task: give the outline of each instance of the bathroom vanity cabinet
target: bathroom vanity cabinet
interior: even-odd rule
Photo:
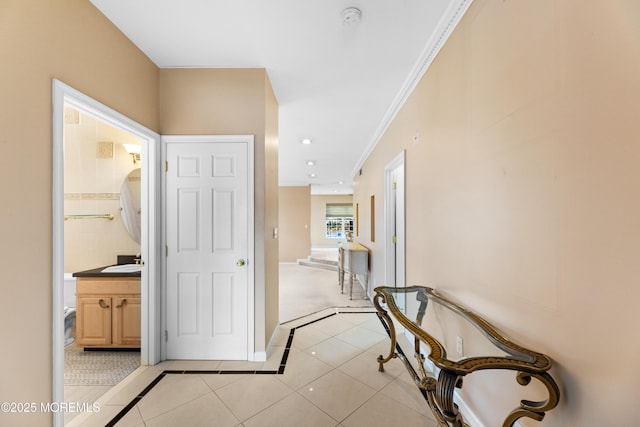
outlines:
[[[80,347],[119,348],[139,348],[141,333],[141,312],[140,279],[132,277],[78,277],[76,288],[76,342]]]

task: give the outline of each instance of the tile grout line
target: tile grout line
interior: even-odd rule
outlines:
[[[395,348],[397,352],[403,356],[406,360],[409,360],[397,341],[396,339],[396,341]],[[391,340],[391,332],[387,324],[384,322],[380,316],[378,316],[378,317],[389,337]],[[416,384],[417,387],[420,392],[427,403],[429,403],[428,401],[428,397],[425,389],[424,389],[420,387]]]
[[[138,404],[141,399],[152,389],[166,376],[165,372],[160,374],[141,392],[126,406],[110,421],[104,427],[110,427],[114,426],[119,421],[134,407]]]
[[[128,404],[112,419],[104,427],[113,427],[134,407],[167,375],[211,374],[246,374],[250,375],[255,374],[264,374],[283,375],[288,358],[289,352],[292,346],[295,330],[310,325],[338,314],[374,314],[377,312],[369,311],[338,311],[317,319],[313,320],[291,329],[281,361],[278,370],[165,370],[154,379],[144,390],[134,397],[132,401]],[[386,325],[383,324],[387,330]]]

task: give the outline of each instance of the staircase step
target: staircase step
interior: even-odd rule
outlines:
[[[322,260],[323,262],[317,262],[316,260],[306,259],[300,259],[296,262],[302,266],[314,267],[337,272],[338,270],[337,262],[333,263],[329,262],[325,262],[328,260]]]
[[[309,262],[326,264],[329,265],[336,266],[338,265],[338,261],[337,260],[333,260],[322,258],[309,257],[308,260]]]

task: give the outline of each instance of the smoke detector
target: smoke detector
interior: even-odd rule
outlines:
[[[360,9],[354,7],[350,7],[343,10],[342,14],[343,24],[349,26],[356,25],[360,23],[362,13],[361,13]]]

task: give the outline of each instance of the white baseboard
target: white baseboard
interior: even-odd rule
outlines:
[[[255,352],[253,361],[260,362],[266,362],[267,356],[270,352],[274,342],[279,333],[281,325],[279,322],[275,327],[264,352]]]
[[[476,427],[486,427],[484,423],[482,423],[475,413],[471,410],[463,398],[459,394],[456,390],[455,395],[459,410],[462,415],[465,422],[471,426]]]
[[[253,355],[253,359],[250,361],[257,362],[266,362],[267,358],[267,352],[254,352]]]
[[[455,393],[455,401],[458,405],[459,410],[462,415],[465,422],[473,427],[487,427],[478,417],[476,413],[471,410],[468,404],[456,390]],[[436,379],[439,373],[439,368],[434,365],[430,360],[426,359],[424,363],[427,370],[433,373]],[[414,338],[413,335],[405,330],[405,335],[411,342]],[[516,422],[513,427],[522,427],[521,423]],[[423,348],[423,350],[428,352],[428,348]]]
[[[458,405],[459,410],[462,415],[464,420],[469,426],[474,427],[487,427],[478,417],[478,415],[473,411],[471,409],[468,404],[458,391],[455,391],[455,401]],[[425,362],[425,366],[437,377],[439,370],[428,358]],[[524,427],[519,421],[515,421],[512,427]],[[414,337],[409,334],[412,338]]]

